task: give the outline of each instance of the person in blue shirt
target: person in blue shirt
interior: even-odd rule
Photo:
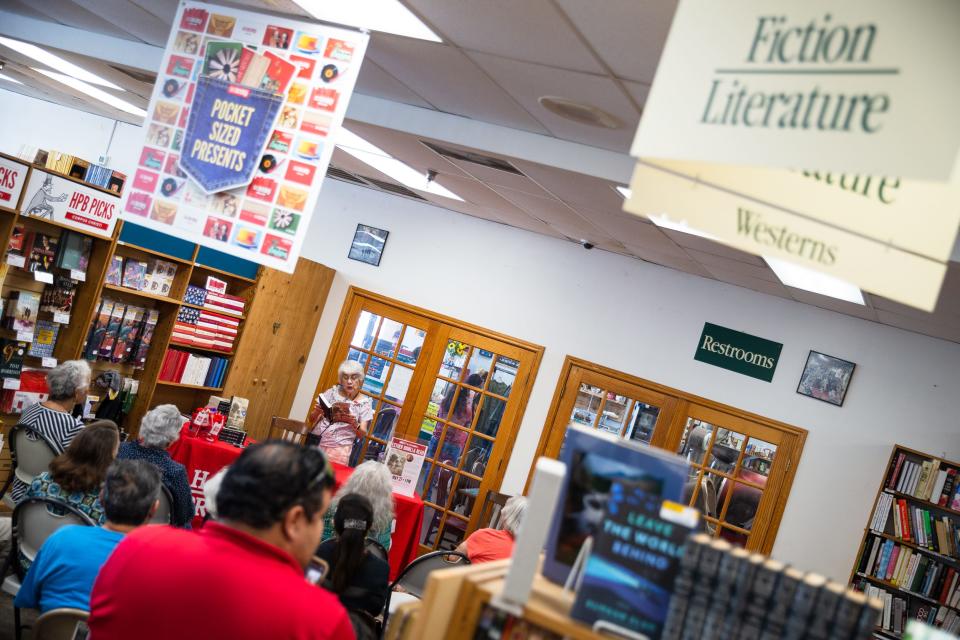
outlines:
[[[100,498],[106,514],[106,522],[102,527],[75,525],[62,526],[44,542],[31,566],[15,599],[14,606],[21,608],[39,608],[41,612],[63,607],[89,610],[91,592],[99,570],[126,533],[148,522],[158,507],[161,479],[160,471],[150,463],[137,460],[117,460],[108,468]]]

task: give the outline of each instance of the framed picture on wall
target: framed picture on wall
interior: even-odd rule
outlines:
[[[389,232],[368,225],[358,224],[348,255],[349,258],[376,266],[379,266],[383,251]]]
[[[797,389],[798,393],[838,406],[842,406],[856,365],[857,364],[811,350],[809,355]]]

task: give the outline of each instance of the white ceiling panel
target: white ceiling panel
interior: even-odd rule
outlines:
[[[4,0],[0,3],[0,7],[4,10],[8,10],[17,14],[34,18],[46,20],[50,19],[49,15],[41,11],[27,0]]]
[[[358,93],[368,95],[421,107],[433,109],[434,107],[408,87],[374,63],[372,59],[366,58],[363,63],[354,89]]]
[[[111,22],[109,16],[103,16],[93,13],[69,0],[44,0],[40,2],[30,2],[29,5],[44,14],[50,19],[61,24],[106,35],[110,35],[129,40],[134,40],[138,38]]]
[[[129,0],[129,1],[164,21],[168,26],[172,24],[178,8],[179,4],[177,0]]]
[[[779,279],[773,271],[766,264],[762,266],[723,257],[714,254],[687,248],[686,253],[693,259],[701,264],[710,272],[715,268],[725,271],[735,271],[751,277],[779,283]]]
[[[711,277],[728,283],[733,284],[771,295],[790,298],[790,293],[785,286],[778,282],[774,282],[764,279],[751,276],[739,271],[729,270],[714,266],[701,265],[703,269],[709,273]]]
[[[603,73],[603,69],[550,0],[484,0],[480,2],[468,0],[408,0],[408,4],[422,15],[452,43],[461,48],[488,53],[528,62],[593,73]]]
[[[786,287],[794,300],[822,308],[869,320],[877,321],[876,311],[870,307],[838,299],[793,287]]]
[[[741,251],[702,237],[665,228],[664,233],[682,247],[689,248],[743,262],[760,266],[767,266],[761,257]]]
[[[475,119],[538,133],[549,133],[545,128],[490,79],[487,75],[459,50],[441,44],[381,34],[377,34],[370,42],[366,55],[382,68],[439,110]]]
[[[628,151],[638,124],[640,114],[630,101],[610,78],[515,61],[487,54],[470,52],[469,56],[488,72],[490,76],[532,114],[555,136],[564,139],[618,151]],[[613,130],[580,123],[562,117],[544,109],[537,101],[541,96],[556,96],[596,106],[619,118],[625,124],[622,128]]]
[[[138,39],[156,46],[165,46],[170,31],[171,21],[165,22],[153,14],[136,4],[128,0],[71,0],[76,4],[94,14],[104,16],[109,16],[110,21]]]
[[[936,337],[955,342],[960,342],[960,325],[946,325],[937,323],[899,315],[878,309],[876,312],[880,322],[903,329]]]
[[[624,80],[622,82],[636,102],[642,107],[645,105],[650,89],[650,85]]]
[[[687,258],[678,257],[652,251],[643,251],[635,254],[637,257],[649,262],[662,266],[667,267],[703,277],[712,279],[712,276],[707,272],[697,263]]]
[[[652,82],[677,4],[676,0],[566,0],[557,0],[559,6],[567,14],[594,49],[618,77],[648,83]]]
[[[444,162],[434,153],[422,144],[416,136],[394,130],[359,122],[355,120],[346,120],[345,125],[348,129],[377,146],[391,155],[425,174],[428,169],[434,169],[439,173],[467,177],[468,175],[450,163]]]
[[[623,199],[613,188],[610,182],[594,177],[545,166],[537,163],[518,161],[511,161],[515,166],[553,196],[575,206],[580,205],[593,209],[605,210],[622,209]]]
[[[686,253],[653,225],[646,223],[634,216],[616,211],[608,212],[578,207],[577,211],[595,225],[626,246],[641,250],[652,250],[679,258],[688,259]]]
[[[561,227],[572,233],[578,233],[583,235],[600,233],[600,230],[561,202],[553,199],[541,197],[508,188],[495,186],[493,189],[509,201],[529,214],[555,227]]]
[[[477,179],[492,185],[506,187],[542,197],[550,197],[549,193],[545,192],[541,187],[524,175],[519,175],[470,162],[443,157],[438,157],[438,159],[445,161]]]

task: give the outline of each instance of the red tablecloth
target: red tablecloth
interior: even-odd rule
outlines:
[[[390,575],[390,580],[394,581],[402,569],[418,556],[419,544],[419,537],[422,527],[424,512],[424,505],[419,495],[407,496],[393,493],[394,500],[396,524],[392,537],[389,553]],[[334,469],[337,489],[341,486],[353,472],[353,468],[334,463],[330,463]]]
[[[202,525],[203,518],[206,513],[203,486],[207,479],[224,467],[230,464],[239,456],[243,449],[220,441],[209,442],[204,438],[192,437],[187,435],[185,427],[180,437],[168,450],[172,458],[185,466],[195,503],[195,515],[192,525],[195,529]]]

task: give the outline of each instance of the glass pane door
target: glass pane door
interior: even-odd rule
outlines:
[[[412,382],[415,367],[419,359],[427,332],[417,327],[365,309],[359,314],[347,354],[347,359],[356,361],[364,366],[363,393],[371,398],[374,415],[365,437],[356,439],[350,461],[351,467],[365,460],[382,460],[390,440],[397,426],[403,404]]]
[[[520,363],[502,352],[464,340],[449,339],[445,345],[432,385],[416,438],[420,442],[427,445],[427,459],[422,470],[417,489],[425,502],[424,523],[419,543],[427,549],[453,549],[466,537],[475,507],[479,509],[481,490],[498,442],[511,432],[515,424],[505,429],[507,409]]]

